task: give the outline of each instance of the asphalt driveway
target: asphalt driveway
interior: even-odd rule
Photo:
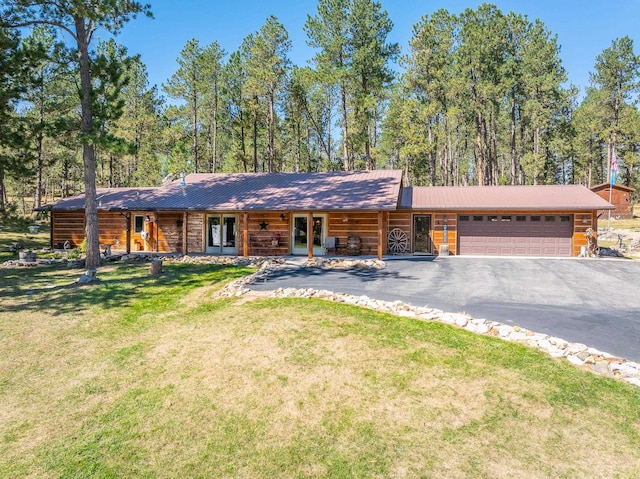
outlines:
[[[450,312],[466,312],[473,316],[515,325],[575,342],[583,343],[609,353],[640,362],[640,261],[593,259],[541,259],[450,257],[445,258],[415,257],[411,258],[385,258],[387,266],[384,270],[324,270],[313,268],[290,267],[277,271],[266,281],[250,286],[257,290],[271,290],[279,287],[314,288],[359,295],[388,301],[401,300],[419,306],[425,305]]]

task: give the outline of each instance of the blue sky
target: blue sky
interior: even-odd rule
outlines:
[[[308,14],[315,15],[317,2],[313,0],[149,0],[155,19],[139,18],[126,25],[116,40],[128,48],[131,54],[140,54],[148,69],[150,84],[162,85],[177,68],[176,58],[188,39],[195,38],[205,45],[217,40],[229,54],[237,49],[245,36],[258,30],[269,15],[274,14],[288,31],[292,44],[290,58],[294,64],[304,66],[312,57],[315,51],[307,46],[303,27]],[[570,82],[584,89],[589,83],[589,72],[593,71],[596,56],[609,46],[613,40],[626,35],[633,39],[636,52],[640,54],[640,0],[499,0],[491,2],[505,13],[511,11],[527,15],[529,20],[540,19],[552,33],[557,34],[561,50],[560,54]],[[475,8],[483,2],[467,0],[382,0],[382,4],[395,24],[389,39],[399,43],[405,52],[414,25],[424,15],[445,7],[450,13],[458,13],[467,8]]]

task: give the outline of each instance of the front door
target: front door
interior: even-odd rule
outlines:
[[[236,245],[236,215],[207,215],[207,227],[206,252],[216,254],[234,254],[237,252]]]
[[[308,215],[293,215],[292,246],[292,254],[297,254],[304,255],[308,253]],[[326,236],[326,215],[313,215],[312,236],[311,240],[313,245],[313,253],[315,257],[324,253],[323,248],[324,239]]]
[[[432,254],[431,240],[430,235],[430,227],[431,217],[428,215],[414,215],[414,226],[413,230],[414,234],[414,253],[423,254]]]

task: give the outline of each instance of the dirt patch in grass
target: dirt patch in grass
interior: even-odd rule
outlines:
[[[100,287],[90,291],[70,290],[64,301],[87,304],[81,316],[58,307],[54,316],[45,298],[41,298],[43,308],[10,313],[0,311],[0,341],[5,349],[0,358],[0,476],[183,477],[576,477],[637,477],[640,472],[637,444],[640,440],[640,393],[633,387],[585,373],[526,348],[435,323],[424,323],[343,305],[314,300],[252,298],[211,300],[211,294],[230,277],[216,269],[169,269],[165,279],[149,279],[143,271],[116,269],[99,273],[104,278]],[[63,299],[52,292],[44,293],[53,302]],[[136,292],[124,302],[127,292]]]

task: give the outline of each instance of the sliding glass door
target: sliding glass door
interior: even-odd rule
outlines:
[[[237,254],[236,241],[236,231],[237,219],[236,215],[207,215],[207,222],[206,252],[214,254]]]
[[[311,241],[313,246],[313,252],[314,256],[323,255],[323,245],[326,234],[326,215],[313,215],[312,236],[310,240],[308,237],[308,221],[309,219],[307,214],[294,214],[292,224],[293,228],[292,233],[292,254],[297,254],[304,255],[308,253],[308,249],[309,241]]]

